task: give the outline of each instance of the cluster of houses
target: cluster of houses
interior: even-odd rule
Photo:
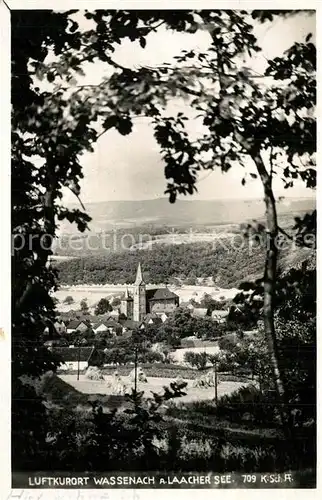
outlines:
[[[58,336],[66,336],[77,333],[81,334],[91,330],[94,335],[102,333],[108,333],[114,336],[124,335],[131,332],[136,329],[144,329],[149,325],[160,325],[166,321],[171,313],[162,312],[161,314],[153,313],[147,313],[140,322],[132,319],[127,319],[114,312],[116,311],[112,311],[103,315],[79,315],[75,320],[72,317],[74,313],[61,313],[54,325],[55,330]],[[228,316],[230,310],[214,310],[210,316],[208,308],[196,307],[188,303],[187,307],[190,311],[192,316],[200,318],[210,317],[215,321],[219,323],[224,323]],[[186,307],[183,303],[181,307]],[[47,328],[45,333],[49,333]]]
[[[75,333],[84,334],[90,330],[95,335],[102,333],[108,333],[114,336],[123,335],[133,331],[135,329],[144,329],[148,325],[159,325],[166,321],[169,314],[163,313],[160,315],[149,313],[140,321],[136,321],[132,319],[117,319],[109,313],[97,316],[87,315],[80,316],[76,319],[71,319],[69,313],[62,313],[57,320],[54,325],[55,332],[60,336],[69,337],[67,336]],[[44,333],[48,333],[48,328]]]
[[[137,269],[136,278],[131,293],[127,288],[121,300],[119,308],[115,308],[106,314],[100,315],[83,314],[72,311],[61,313],[54,326],[53,335],[48,335],[45,339],[45,346],[50,347],[63,342],[70,347],[75,341],[75,334],[77,334],[77,342],[85,346],[89,344],[88,340],[89,332],[91,337],[102,334],[107,334],[111,336],[122,336],[131,335],[132,331],[138,329],[142,330],[151,325],[158,326],[165,322],[178,306],[189,309],[192,316],[200,318],[210,317],[219,324],[225,322],[229,314],[229,310],[213,310],[210,315],[210,310],[197,304],[179,302],[179,296],[166,287],[149,289],[145,285],[140,263]],[[49,327],[44,333],[50,334]],[[70,334],[71,342],[67,339]]]

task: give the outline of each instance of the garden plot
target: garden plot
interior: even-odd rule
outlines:
[[[105,375],[103,380],[87,380],[83,374],[78,381],[76,375],[61,374],[59,377],[79,391],[86,394],[90,394],[113,395],[113,389],[112,384],[113,380],[113,376]],[[182,380],[188,384],[185,389],[186,395],[179,398],[181,402],[188,402],[213,399],[215,396],[215,391],[214,387],[204,388],[193,387],[193,380]],[[147,377],[147,383],[139,382],[137,386],[139,391],[144,391],[146,397],[151,397],[151,392],[162,393],[164,386],[169,386],[174,380],[173,378]],[[218,388],[218,397],[228,394],[230,394],[246,384],[242,382],[236,382],[224,381],[219,383]],[[121,379],[128,393],[135,385],[129,376],[125,376]]]

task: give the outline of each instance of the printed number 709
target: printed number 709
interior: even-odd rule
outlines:
[[[255,483],[256,481],[256,475],[242,475],[243,481],[243,483]]]

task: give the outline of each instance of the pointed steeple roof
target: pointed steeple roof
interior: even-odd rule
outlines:
[[[145,284],[144,283],[143,277],[142,274],[141,265],[139,262],[137,270],[136,279],[134,284],[137,285]]]

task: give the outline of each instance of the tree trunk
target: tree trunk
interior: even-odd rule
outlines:
[[[278,360],[278,351],[274,323],[274,306],[277,264],[278,250],[276,244],[276,240],[278,232],[276,205],[272,187],[272,178],[266,168],[260,153],[260,149],[259,145],[254,138],[246,138],[236,129],[234,133],[235,138],[248,153],[254,162],[263,185],[264,189],[264,199],[266,210],[267,238],[266,254],[264,278],[264,305],[263,309],[265,337],[270,359],[271,365],[277,397],[277,401],[281,420],[286,438],[290,436],[287,415],[285,408],[285,391]],[[226,92],[230,79],[225,73],[223,54],[221,42],[217,40],[216,33],[212,31],[211,36],[217,52],[217,61],[218,79],[220,90],[219,95],[221,103],[219,107],[221,118],[227,119],[225,107],[225,102]]]
[[[264,199],[266,211],[267,236],[266,243],[266,254],[264,278],[264,295],[263,314],[265,338],[268,349],[277,397],[277,401],[280,409],[280,416],[285,433],[289,434],[288,420],[285,407],[285,392],[283,380],[279,364],[278,349],[274,324],[274,307],[278,250],[276,243],[278,234],[278,229],[276,207],[276,203],[272,188],[272,181],[270,176],[267,171],[259,151],[251,157],[255,163],[264,188]]]

